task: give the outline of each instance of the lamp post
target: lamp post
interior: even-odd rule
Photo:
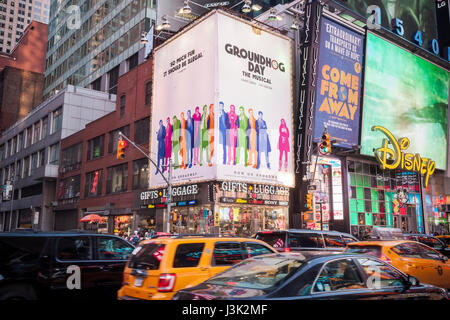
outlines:
[[[168,167],[168,178],[166,178],[152,158],[144,151],[131,140],[127,137],[121,132],[119,132],[119,137],[120,137],[126,140],[149,159],[152,164],[156,167],[158,173],[160,173],[165,182],[166,182],[168,191],[168,196],[166,200],[167,205],[166,220],[166,232],[170,232],[170,210],[171,212],[172,188],[171,182],[172,176],[172,167],[173,167],[171,159],[169,159],[169,164],[163,167]]]

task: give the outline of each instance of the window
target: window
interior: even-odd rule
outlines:
[[[366,281],[367,287],[377,289],[385,287],[402,286],[403,284],[403,276],[394,269],[388,265],[375,260],[370,259],[366,258],[358,258],[357,260],[364,270],[368,277]]]
[[[20,134],[19,132],[18,139],[18,145],[19,151],[23,149],[24,149],[25,145],[24,147],[25,140],[24,142],[24,134],[25,134],[23,130]]]
[[[334,261],[328,262],[323,269],[316,281],[313,288],[313,292],[315,293],[344,290],[364,288],[365,284],[361,276],[355,263],[352,259],[341,259]]]
[[[215,246],[213,254],[213,262],[215,266],[232,265],[237,263],[243,260],[241,252],[241,247],[240,243],[234,242],[217,242]]]
[[[107,175],[107,184],[106,193],[110,193],[123,192],[127,190],[128,167],[128,162],[118,166],[108,168]]]
[[[33,143],[37,142],[38,140],[39,142],[40,136],[40,122],[36,122],[34,125]]]
[[[146,117],[148,118],[145,118],[135,122],[134,127],[134,139],[136,144],[147,144],[149,143],[150,123],[150,117]]]
[[[423,259],[440,260],[441,260],[442,255],[436,251],[422,244],[419,244],[419,246],[421,250],[421,255]]]
[[[120,96],[120,117],[124,117],[123,116],[125,113],[126,99],[126,95],[124,94]]]
[[[152,97],[152,81],[150,81],[146,83],[145,88],[145,104],[146,106],[150,106]]]
[[[203,250],[205,243],[190,243],[188,244],[182,244],[178,245],[175,253],[173,265],[174,268],[191,267],[197,267],[201,258]]]
[[[102,176],[103,170],[95,170],[97,171],[90,172],[86,174],[85,193],[85,197],[96,196],[101,195],[102,191]]]
[[[343,238],[346,244],[354,242],[356,242],[359,240],[356,240],[353,238],[347,236],[343,236]]]
[[[324,234],[324,236],[326,247],[345,247],[345,245],[341,237],[337,235],[336,236],[332,235]]]
[[[46,116],[46,117],[42,119],[42,125],[41,136],[43,140],[47,135],[48,133],[48,116]]]
[[[129,244],[122,240],[117,238],[98,237],[96,238],[97,244],[97,258],[100,260],[127,260],[129,256],[133,250],[133,247]]]
[[[52,133],[54,133],[60,129],[61,129],[62,123],[62,108],[60,107],[52,113],[52,118],[53,122],[52,123]]]
[[[88,237],[63,237],[59,239],[57,246],[57,258],[60,260],[92,260],[92,255],[90,246],[90,242]]]
[[[415,258],[422,258],[421,253],[421,251],[419,245],[415,243],[404,243],[393,247],[392,250],[393,251],[397,254],[402,257]]]
[[[92,89],[94,90],[101,91],[101,77],[92,82]]]
[[[442,243],[437,239],[432,237],[420,236],[418,237],[418,241],[432,248],[437,249],[441,249],[444,247]]]
[[[117,92],[117,88],[119,73],[119,66],[117,66],[109,72],[108,71],[109,79],[109,93],[112,94],[116,94]]]
[[[290,233],[289,236],[289,247],[319,248],[323,248],[323,241],[322,236],[321,234],[313,233]]]
[[[248,258],[264,254],[266,254],[275,253],[272,251],[267,247],[261,244],[249,242],[245,242],[244,244],[243,242],[244,250],[243,254],[244,258]]]
[[[18,137],[16,135],[12,140],[12,145],[11,154],[15,154],[17,151],[17,141]]]
[[[38,153],[36,152],[32,154],[31,159],[31,169],[33,170],[37,168],[38,164]]]
[[[108,151],[108,153],[115,153],[117,150],[117,146],[119,138],[119,132],[121,132],[128,137],[129,136],[130,128],[128,124],[127,126],[123,127],[120,128],[113,131],[109,132]]]
[[[165,245],[161,244],[155,244],[145,244],[136,248],[131,254],[129,264],[129,268],[135,269],[158,270],[161,261],[164,254],[165,249]]]
[[[44,250],[47,240],[46,238],[42,237],[1,237],[0,242],[0,249],[2,253],[0,256],[0,265],[6,265],[14,261],[15,264],[20,264],[30,262],[37,262]]]
[[[59,161],[59,146],[60,148],[59,142],[55,144],[54,143],[51,147],[50,145],[50,152],[49,163],[55,165],[57,165]]]
[[[46,162],[45,161],[45,149],[43,149],[39,151],[39,166],[44,166]]]
[[[67,178],[60,181],[58,189],[58,199],[69,199],[77,197],[81,196],[80,195],[80,175],[79,175]]]
[[[79,169],[81,165],[82,151],[82,149],[83,143],[81,142],[73,146],[67,148],[62,151],[62,156],[61,171],[64,173],[73,170]]]
[[[104,155],[104,141],[105,135],[102,135],[88,141],[87,150],[87,160],[92,160],[100,157]]]
[[[30,176],[30,158],[29,156],[24,158],[24,173],[23,177],[25,178],[29,176]]]
[[[148,188],[148,182],[149,172],[148,159],[144,158],[145,159],[135,160],[133,163],[133,189],[143,189]]]
[[[131,56],[128,60],[129,70],[131,70],[135,68],[136,66],[137,68],[138,62],[138,53],[135,53],[135,54]]]

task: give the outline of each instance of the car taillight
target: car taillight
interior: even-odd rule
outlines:
[[[380,259],[388,263],[392,263],[392,260],[387,256],[383,254],[381,254]]]
[[[165,273],[160,275],[158,285],[158,291],[161,292],[169,292],[173,290],[175,283],[176,278],[176,274],[169,274]]]
[[[284,250],[284,252],[290,252],[291,251],[290,247],[285,247]]]

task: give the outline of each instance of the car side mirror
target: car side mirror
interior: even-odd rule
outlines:
[[[419,285],[419,280],[415,277],[408,275],[408,282],[411,286],[415,286]]]

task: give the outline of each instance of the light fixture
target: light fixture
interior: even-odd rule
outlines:
[[[162,30],[163,29],[162,25],[157,25],[155,29],[158,31]]]
[[[262,8],[262,6],[258,4],[253,4],[252,6],[252,10],[256,11],[260,11]]]
[[[142,32],[141,37],[141,44],[145,45],[148,44],[147,34],[146,32]]]
[[[251,4],[251,0],[245,0],[245,2],[242,8],[242,12],[247,13],[251,11],[252,9],[250,5]]]
[[[297,18],[295,17],[292,24],[290,28],[293,30],[298,30],[299,28],[299,22]]]
[[[184,2],[185,6],[182,9],[182,13],[185,14],[190,14],[192,11],[191,7],[190,7],[188,2],[190,1],[186,0]]]
[[[270,12],[268,19],[269,21],[273,21],[277,20],[277,14],[276,16],[277,12],[276,9],[272,8],[271,7]]]
[[[163,18],[162,27],[164,29],[166,29],[170,28],[170,23],[168,19],[168,17],[169,16],[165,15],[161,18]]]

